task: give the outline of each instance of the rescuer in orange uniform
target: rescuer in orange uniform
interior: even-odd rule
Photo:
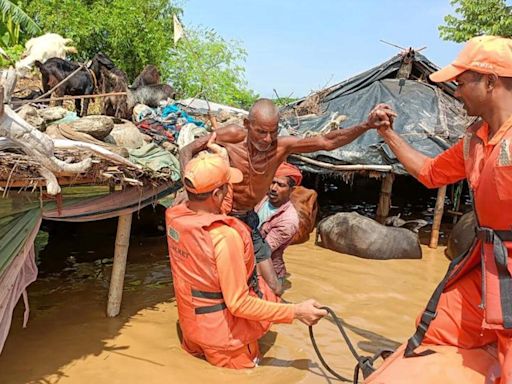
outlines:
[[[469,252],[452,263],[446,277],[435,292],[424,313],[420,316],[416,333],[408,341],[405,353],[411,364],[422,359],[413,352],[420,345],[449,345],[464,348],[475,348],[497,342],[501,376],[498,383],[512,383],[512,142],[512,39],[492,36],[481,36],[469,40],[454,62],[429,76],[435,82],[457,81],[455,96],[460,99],[469,115],[482,118],[467,129],[466,136],[451,148],[432,159],[415,150],[388,126],[383,125],[378,131],[409,173],[429,188],[435,188],[467,178],[473,197],[478,224],[476,240]],[[380,105],[371,113],[392,122],[395,114],[388,105]],[[370,377],[370,382],[389,382],[380,380],[371,380],[378,371]],[[396,372],[403,379],[406,372]]]
[[[316,301],[310,300],[297,304],[279,304],[275,296],[262,278],[259,282],[259,288],[264,297],[273,301],[267,301],[259,298],[249,287],[247,283],[255,267],[253,247],[249,228],[239,220],[219,213],[228,189],[228,184],[240,182],[244,176],[238,169],[232,168],[219,154],[201,153],[186,165],[183,178],[189,201],[168,209],[166,213],[167,238],[180,325],[183,336],[182,347],[195,356],[203,356],[213,365],[231,368],[252,368],[257,364],[259,357],[258,341],[268,330],[272,322],[291,323],[295,318],[308,325],[316,324],[326,313]]]

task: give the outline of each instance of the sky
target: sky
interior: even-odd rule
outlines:
[[[427,48],[420,52],[439,66],[444,66],[454,59],[461,45],[440,39],[438,26],[443,24],[443,16],[454,12],[449,0],[338,0],[245,0],[182,0],[184,28],[198,26],[214,28],[225,40],[238,40],[248,53],[245,64],[248,86],[263,97],[275,97],[274,88],[281,97],[301,97],[326,86],[335,84],[377,65],[399,53],[400,49],[380,42],[384,40],[402,47]]]

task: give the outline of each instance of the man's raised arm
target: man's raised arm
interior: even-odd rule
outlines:
[[[389,119],[384,119],[379,115],[372,113],[370,113],[367,121],[348,128],[337,129],[326,134],[304,138],[288,137],[283,137],[281,143],[285,146],[287,153],[305,153],[314,152],[320,150],[325,150],[329,151],[348,144],[371,128],[389,127],[391,123],[390,123]]]

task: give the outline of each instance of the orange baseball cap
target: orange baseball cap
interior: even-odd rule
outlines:
[[[456,59],[449,65],[431,74],[430,79],[434,82],[444,82],[453,80],[462,73],[469,70],[485,74],[494,74],[500,77],[512,77],[512,39],[495,36],[479,36],[473,38],[468,41]]]
[[[243,179],[243,174],[239,169],[230,167],[224,158],[216,154],[206,152],[202,152],[186,164],[184,174],[185,186],[188,191],[197,194],[210,192],[223,185],[229,183],[240,183]]]

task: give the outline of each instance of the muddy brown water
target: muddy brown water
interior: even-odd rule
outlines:
[[[29,289],[31,315],[28,327],[22,330],[22,305],[17,307],[8,339],[0,359],[0,384],[31,383],[46,384],[119,383],[332,383],[337,381],[321,365],[311,345],[306,326],[298,322],[291,325],[275,325],[261,341],[264,356],[261,366],[252,370],[237,371],[213,367],[203,360],[189,356],[180,348],[176,330],[177,313],[164,239],[159,237],[142,242],[132,238],[121,313],[117,318],[106,318],[105,311],[111,265],[106,261],[78,263],[65,275],[48,275],[37,280]],[[395,348],[414,332],[414,320],[449,264],[443,253],[444,247],[433,250],[423,246],[424,259],[380,261],[365,260],[319,248],[311,240],[306,244],[291,246],[285,255],[290,274],[289,287],[284,296],[287,300],[295,302],[312,297],[329,306],[342,317],[360,354],[371,354],[380,348]],[[333,323],[324,319],[314,329],[320,349],[333,368],[345,376],[351,377],[355,363]]]

